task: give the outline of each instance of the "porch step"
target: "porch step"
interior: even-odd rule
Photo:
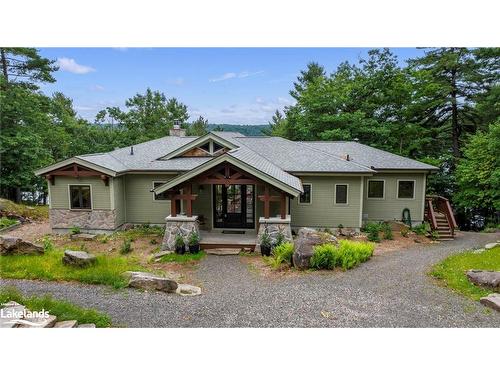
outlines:
[[[206,253],[212,255],[220,255],[218,256],[227,255],[237,255],[243,250],[240,248],[215,248],[213,249],[209,249],[205,250]]]

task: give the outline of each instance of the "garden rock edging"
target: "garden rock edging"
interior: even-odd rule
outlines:
[[[473,270],[469,270],[466,274],[469,281],[478,286],[500,291],[500,272],[498,271]]]

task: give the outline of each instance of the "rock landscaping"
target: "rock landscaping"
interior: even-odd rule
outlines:
[[[486,297],[482,297],[480,300],[481,304],[488,307],[500,312],[500,294],[496,293],[492,294],[491,294]]]
[[[95,328],[95,324],[83,324],[79,326],[77,320],[57,321],[57,316],[47,314],[40,312],[35,313],[30,311],[24,306],[14,301],[10,301],[2,306],[0,317],[0,327],[3,328],[73,328],[77,327],[81,328],[86,327],[90,327]]]
[[[84,251],[65,250],[63,255],[62,262],[66,265],[78,267],[87,267],[93,265],[97,262],[97,258],[95,256]]]
[[[79,240],[90,241],[94,240],[97,236],[96,234],[83,233],[79,233],[77,234],[73,234],[69,237],[73,240]]]
[[[130,278],[128,285],[129,287],[141,289],[146,290],[156,290],[169,293],[175,293],[178,287],[178,283],[174,280],[168,278],[162,277],[157,276],[149,273],[143,272],[128,272],[126,273]]]
[[[292,258],[294,266],[299,269],[306,269],[310,267],[310,260],[314,252],[314,246],[326,243],[338,244],[337,238],[333,235],[326,232],[319,231],[311,228],[301,228],[298,233],[296,240],[294,242],[294,252]]]
[[[201,288],[199,287],[187,284],[178,284],[178,289],[177,287],[176,293],[183,296],[191,296],[200,295],[201,293]]]
[[[472,270],[468,270],[467,275],[468,279],[474,284],[478,286],[495,290],[500,291],[500,272],[496,271]]]
[[[500,243],[489,243],[485,245],[484,248],[486,249],[490,249],[494,248],[498,246],[500,246]]]
[[[0,255],[12,255],[41,254],[45,253],[43,247],[17,237],[5,236],[0,236]]]

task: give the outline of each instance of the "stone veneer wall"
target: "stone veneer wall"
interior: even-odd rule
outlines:
[[[166,221],[166,225],[165,232],[162,244],[161,250],[169,250],[171,251],[175,250],[175,238],[179,233],[183,238],[186,245],[188,242],[188,238],[190,234],[193,230],[199,234],[199,224],[196,216],[188,217],[179,215],[175,217],[169,216],[165,219]]]
[[[73,227],[78,227],[84,230],[112,230],[116,229],[116,215],[115,210],[101,210],[97,209],[85,211],[85,210],[51,209],[50,208],[49,213],[51,228],[54,229],[69,229]]]
[[[277,241],[276,240],[278,233],[282,232],[285,237],[286,241],[292,242],[293,240],[290,222],[291,224],[290,214],[285,219],[277,218],[272,218],[266,219],[262,217],[259,220],[259,228],[257,236],[256,247],[256,251],[260,251],[260,241],[261,235],[265,232],[266,228],[273,244]]]

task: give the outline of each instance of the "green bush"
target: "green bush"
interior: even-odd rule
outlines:
[[[380,232],[382,229],[382,223],[374,222],[366,222],[361,229],[364,232],[376,232],[374,231]]]
[[[188,245],[190,246],[194,246],[199,244],[200,240],[200,236],[198,232],[194,230],[192,230],[189,235],[188,240]]]
[[[392,229],[389,223],[383,223],[382,225],[383,237],[384,239],[389,240],[393,240],[393,234]]]
[[[433,230],[432,232],[431,230],[431,238],[434,242],[435,241],[439,239],[439,233],[437,231]]]
[[[46,252],[54,250],[54,245],[48,236],[44,236],[42,240],[43,244],[44,251]]]
[[[283,263],[291,265],[292,261],[292,257],[294,250],[293,243],[288,242],[284,242],[274,248],[272,252],[272,257],[269,258],[268,262],[271,267],[276,269],[281,267]]]
[[[120,249],[120,253],[123,254],[127,254],[131,252],[132,251],[131,240],[129,239],[125,239],[124,238],[123,243]]]
[[[412,227],[412,231],[418,235],[426,235],[427,233],[427,228],[425,224],[425,223]]]
[[[70,230],[70,233],[74,235],[79,234],[81,233],[81,229],[77,226],[73,226]]]
[[[376,242],[380,242],[379,230],[372,230],[368,232],[367,238],[369,241]]]
[[[351,240],[341,240],[338,247],[332,244],[325,244],[319,245],[314,248],[314,253],[311,259],[311,267],[318,269],[334,269],[336,266],[341,267],[345,270],[350,269],[369,259],[373,254],[374,246],[372,243],[349,241]]]
[[[337,248],[332,244],[327,243],[320,245],[314,247],[314,251],[313,255],[310,260],[310,267],[318,269],[332,269],[336,267],[337,261]]]

